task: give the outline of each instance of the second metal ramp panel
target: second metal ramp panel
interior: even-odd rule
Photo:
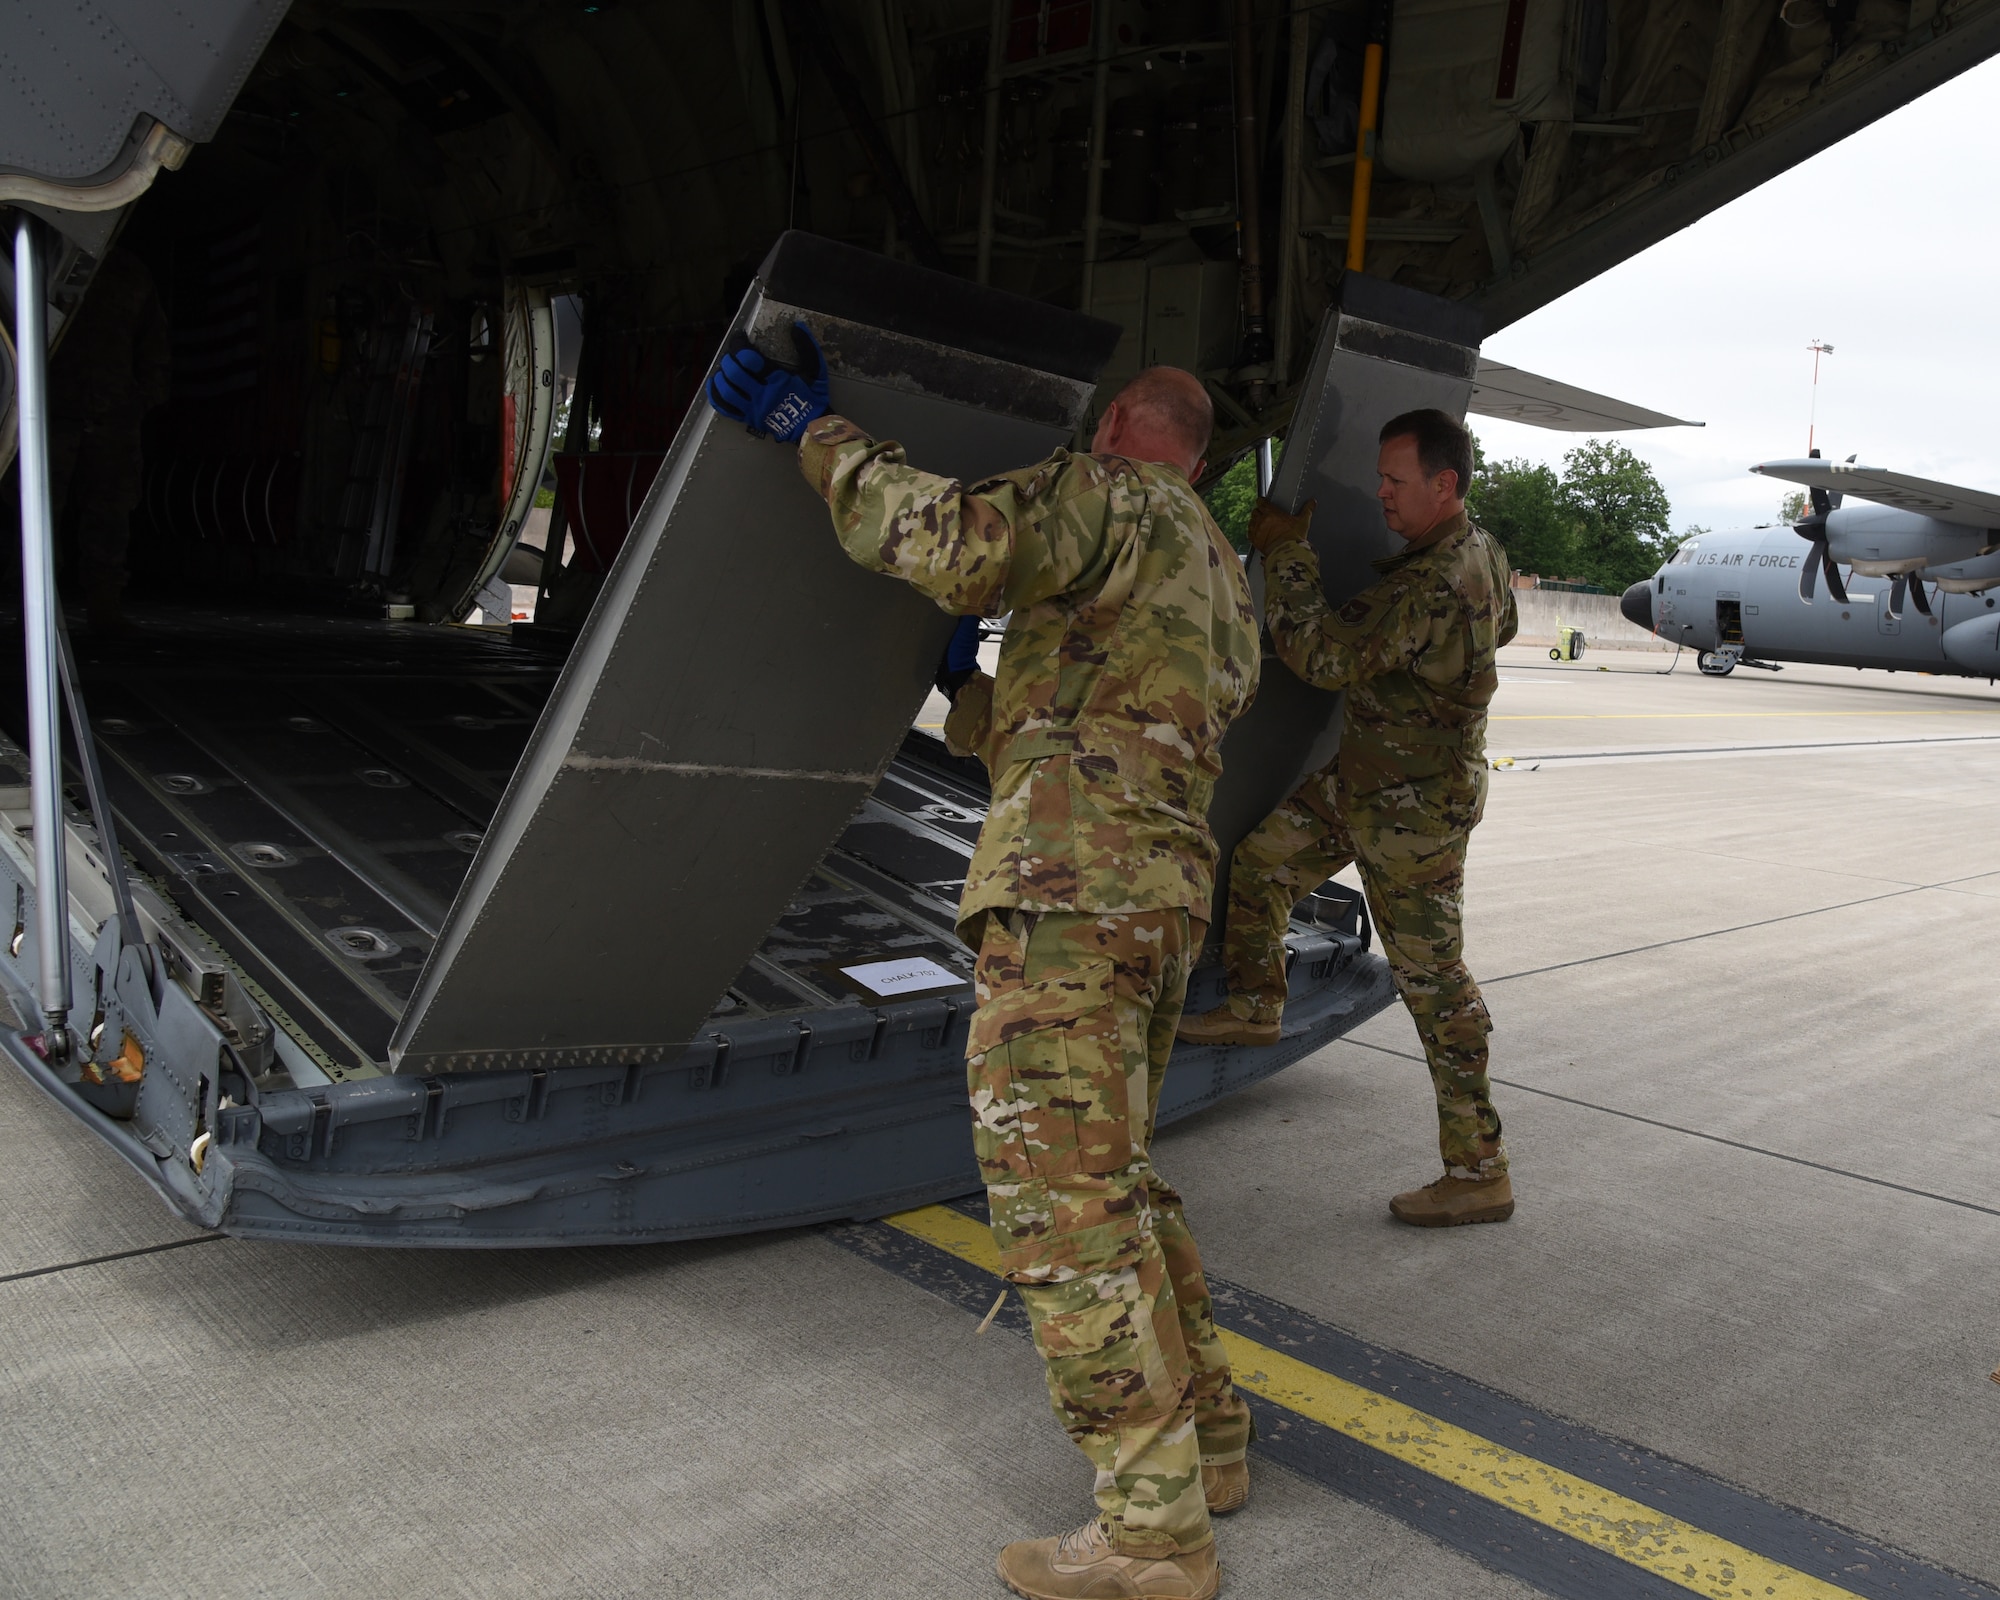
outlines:
[[[1323,323],[1270,496],[1291,511],[1316,501],[1309,537],[1320,559],[1325,596],[1336,608],[1379,577],[1370,563],[1399,549],[1402,541],[1387,529],[1376,493],[1379,431],[1391,418],[1410,410],[1435,407],[1462,421],[1470,397],[1481,335],[1477,310],[1392,283],[1351,273],[1343,278]],[[1228,732],[1223,749],[1223,770],[1209,816],[1221,858],[1211,930],[1218,935],[1225,921],[1230,852],[1308,775],[1332,760],[1339,743],[1341,697],[1304,684],[1271,653],[1267,643],[1257,700]],[[1250,580],[1261,611],[1263,600],[1262,560],[1253,560]]]

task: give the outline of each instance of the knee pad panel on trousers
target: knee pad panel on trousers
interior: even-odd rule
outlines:
[[[1155,1262],[1076,1278],[1062,1283],[1021,1286],[1036,1341],[1046,1365],[1051,1398],[1070,1427],[1109,1428],[1133,1425],[1170,1416],[1185,1402],[1190,1368],[1177,1315]]]

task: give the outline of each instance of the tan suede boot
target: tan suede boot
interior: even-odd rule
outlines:
[[[1211,1515],[1226,1515],[1239,1509],[1248,1501],[1250,1482],[1247,1458],[1228,1464],[1202,1467],[1202,1485],[1207,1507]]]
[[[1252,1046],[1277,1044],[1281,1036],[1281,1024],[1246,1021],[1238,1016],[1225,1004],[1208,1012],[1193,1016],[1184,1015],[1179,1023],[1176,1036],[1179,1040],[1199,1045]]]
[[[1420,1227],[1442,1227],[1473,1223],[1504,1221],[1513,1214],[1514,1206],[1510,1177],[1505,1174],[1486,1179],[1459,1178],[1448,1174],[1425,1187],[1395,1195],[1390,1202],[1390,1211],[1399,1221]]]
[[[1114,1548],[1100,1521],[1096,1520],[1059,1537],[1011,1543],[1002,1550],[997,1563],[998,1576],[1017,1594],[1029,1600],[1210,1600],[1219,1590],[1219,1571],[1213,1541],[1196,1550],[1167,1556],[1123,1555]]]

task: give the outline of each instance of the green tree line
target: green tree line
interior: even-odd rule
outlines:
[[[1475,446],[1475,472],[1466,500],[1471,517],[1502,541],[1514,569],[1548,578],[1589,583],[1614,593],[1651,574],[1680,541],[1669,533],[1669,499],[1649,464],[1617,442],[1593,439],[1566,453],[1561,470],[1519,459],[1490,460]],[[1245,548],[1244,532],[1255,495],[1255,458],[1245,455],[1209,486],[1206,497],[1221,529],[1239,549]]]
[[[1248,554],[1247,532],[1249,515],[1256,500],[1256,459],[1254,450],[1240,457],[1204,491],[1204,497],[1220,530],[1240,554]]]
[[[1561,471],[1519,459],[1489,460],[1479,451],[1467,507],[1474,520],[1502,541],[1514,569],[1548,578],[1591,583],[1614,594],[1651,574],[1679,542],[1669,531],[1670,501],[1649,464],[1617,442],[1592,439],[1565,454]]]

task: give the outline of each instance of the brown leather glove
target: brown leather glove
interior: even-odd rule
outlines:
[[[1268,553],[1273,546],[1289,540],[1306,540],[1311,518],[1316,506],[1316,500],[1307,501],[1297,513],[1289,513],[1270,500],[1260,497],[1253,508],[1248,522],[1247,535],[1249,544],[1260,553]]]

